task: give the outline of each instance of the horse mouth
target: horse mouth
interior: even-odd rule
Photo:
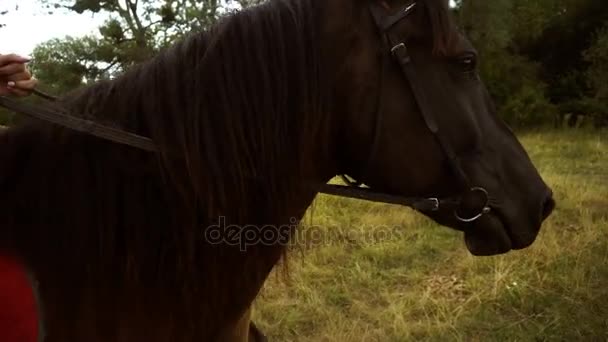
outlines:
[[[519,239],[514,234],[512,229],[507,220],[500,211],[493,210],[493,211],[485,215],[475,222],[467,229],[464,230],[464,238],[466,246],[470,253],[476,256],[492,256],[506,253],[514,249],[526,248],[525,243],[520,243]]]

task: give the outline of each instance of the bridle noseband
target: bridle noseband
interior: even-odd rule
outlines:
[[[482,187],[471,187],[468,178],[464,172],[455,153],[451,147],[440,133],[436,118],[427,104],[429,100],[425,92],[414,84],[410,82],[427,128],[433,134],[447,158],[452,170],[462,183],[470,189],[457,197],[442,198],[432,197],[428,198],[412,197],[405,197],[376,192],[372,189],[361,187],[361,183],[351,180],[345,175],[341,175],[348,186],[324,184],[317,190],[322,193],[339,196],[407,206],[424,213],[431,213],[443,210],[451,210],[458,221],[465,223],[472,223],[491,211],[488,192]],[[0,105],[12,111],[116,143],[125,145],[149,152],[158,152],[157,148],[150,138],[139,135],[93,121],[74,116],[63,109],[55,106],[42,106],[21,102],[5,97],[0,96]],[[396,14],[386,16],[384,8],[376,2],[372,2],[369,9],[376,25],[382,35],[383,42],[390,54],[400,67],[407,81],[415,80],[415,71],[407,48],[406,39],[399,39],[390,32],[392,28],[407,17],[415,10],[417,5],[415,1],[400,9]],[[39,91],[35,89],[34,94],[45,99],[55,102],[57,98]],[[466,215],[460,212],[465,202],[474,202],[479,203],[468,210]],[[375,141],[377,139],[379,123],[377,124]],[[379,99],[378,118],[381,112]],[[374,145],[370,159],[370,164],[373,157]],[[385,70],[383,62],[381,74]],[[475,201],[476,197],[481,200]]]

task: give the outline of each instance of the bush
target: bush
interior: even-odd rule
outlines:
[[[559,104],[559,112],[561,117],[570,116],[568,123],[569,126],[575,126],[577,122],[578,117],[583,117],[588,118],[595,127],[604,127],[608,126],[608,103],[607,103],[596,98],[586,97],[579,99],[570,101]]]
[[[596,98],[584,98],[581,102],[583,105],[584,110],[584,114],[590,118],[593,123],[595,127],[608,127],[608,102],[599,98],[595,97]]]
[[[590,65],[587,71],[587,79],[589,84],[593,89],[594,93],[594,97],[601,99],[608,100],[608,85],[606,81],[608,78],[608,21],[604,27],[596,32],[594,37],[592,46],[583,53],[584,58]]]
[[[538,65],[521,56],[510,54],[503,51],[485,54],[481,67],[482,76],[490,92],[503,119],[513,126],[537,126],[552,123],[557,116],[557,108],[549,100],[546,95],[546,84],[538,78]]]
[[[586,113],[590,116],[597,127],[604,127],[608,126],[608,31],[608,22],[606,22],[603,28],[597,31],[595,35],[591,46],[583,55],[586,62],[591,63],[586,74],[588,83],[591,87],[593,91],[592,98],[586,98],[582,100],[586,110]]]
[[[519,90],[504,103],[500,111],[501,116],[512,126],[523,127],[529,127],[545,125],[553,122],[557,116],[557,107],[548,101],[544,93],[544,88],[528,84],[522,86]]]

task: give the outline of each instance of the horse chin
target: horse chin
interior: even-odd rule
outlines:
[[[498,216],[490,214],[482,217],[468,229],[464,231],[464,238],[467,248],[472,255],[479,256],[492,256],[506,253],[513,249],[513,240],[510,235],[508,227],[504,224]]]

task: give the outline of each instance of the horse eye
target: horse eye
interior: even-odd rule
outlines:
[[[469,72],[475,70],[477,65],[477,61],[474,55],[465,55],[467,56],[458,57],[457,62],[462,69],[463,72]]]

